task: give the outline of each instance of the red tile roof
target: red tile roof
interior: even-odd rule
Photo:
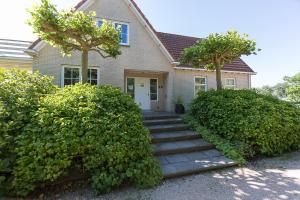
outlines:
[[[179,35],[167,33],[157,32],[144,14],[134,0],[130,0],[131,2],[135,7],[139,13],[143,18],[150,28],[157,36],[168,51],[173,58],[174,60],[178,61],[180,57],[182,50],[191,46],[195,44],[200,38]],[[238,59],[230,64],[226,64],[223,69],[224,70],[231,71],[250,72],[254,72],[242,59]],[[81,0],[75,7],[75,9],[79,9],[87,0]],[[32,44],[29,48],[29,49],[33,49],[40,41],[41,43],[41,39],[39,39],[32,43]],[[192,67],[190,66],[183,66],[186,67]]]
[[[172,56],[176,61],[179,61],[183,49],[190,47],[200,40],[200,38],[185,36],[167,33],[157,32],[157,35],[163,44]],[[237,60],[233,62],[230,64],[226,64],[223,69],[223,70],[230,71],[251,72],[255,72],[241,59],[237,59]],[[185,65],[181,67],[191,67],[193,66],[189,66]]]

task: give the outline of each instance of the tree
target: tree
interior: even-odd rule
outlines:
[[[287,91],[288,85],[285,81],[284,83],[279,83],[274,86],[266,86],[268,85],[255,89],[260,93],[266,95],[271,95],[276,97],[280,99],[286,99],[287,97]]]
[[[300,73],[297,73],[297,74],[291,77],[285,77],[284,79],[288,85],[287,90],[288,99],[299,104],[300,104]]]
[[[261,49],[256,49],[256,43],[253,41],[248,39],[248,35],[245,34],[242,36],[237,33],[237,31],[228,31],[227,34],[210,34],[207,38],[200,40],[193,46],[189,48],[184,49],[181,58],[181,63],[186,64],[191,64],[196,67],[204,66],[208,70],[215,70],[216,72],[217,89],[220,90],[222,89],[221,70],[225,64],[230,63],[239,58],[243,55],[248,55],[255,54]]]
[[[72,9],[68,11],[58,11],[55,5],[51,4],[48,0],[41,0],[41,4],[34,7],[28,11],[31,15],[31,19],[27,23],[33,27],[33,32],[37,34],[42,39],[54,47],[58,47],[61,51],[63,55],[70,55],[74,51],[80,51],[82,54],[82,82],[87,84],[88,78],[88,60],[89,52],[92,51],[96,52],[104,58],[111,57],[115,58],[121,54],[119,45],[120,41],[120,32],[114,28],[114,26],[105,21],[101,27],[97,27],[94,17],[95,17],[95,12],[86,13]]]

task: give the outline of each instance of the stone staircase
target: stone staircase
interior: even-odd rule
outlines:
[[[227,158],[214,148],[214,145],[203,140],[198,133],[191,131],[189,126],[185,124],[180,116],[170,113],[148,113],[144,115],[144,124],[146,128],[148,128],[151,134],[153,149],[154,147],[154,154],[159,160],[165,178],[170,178],[188,175],[203,172],[234,166],[238,165],[234,161]]]

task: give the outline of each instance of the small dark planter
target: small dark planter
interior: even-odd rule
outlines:
[[[185,112],[185,108],[183,104],[176,104],[175,107],[175,113],[178,114],[184,114]]]

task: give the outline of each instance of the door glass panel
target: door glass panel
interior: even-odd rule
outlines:
[[[158,80],[156,79],[150,79],[150,97],[152,101],[157,101],[158,99],[158,89],[157,91],[158,85]]]
[[[127,92],[131,97],[132,95],[133,100],[135,97],[135,79],[133,78],[127,78]]]

